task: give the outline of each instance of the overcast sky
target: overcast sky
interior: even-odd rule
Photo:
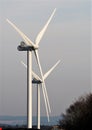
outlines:
[[[26,70],[21,64],[20,61],[23,60],[26,64],[26,52],[18,52],[17,47],[22,39],[16,31],[6,22],[6,17],[14,23],[34,42],[37,35],[44,25],[50,16],[54,8],[58,8],[44,36],[39,45],[40,46],[39,51],[40,60],[42,68],[44,73],[51,67],[52,67],[60,58],[61,62],[48,78],[46,81],[46,85],[48,93],[52,111],[51,116],[59,115],[72,103],[80,96],[91,91],[91,32],[91,0],[0,0],[0,115],[26,115],[27,86],[26,83],[27,79]],[[33,115],[36,115],[36,88],[37,87],[33,86]],[[41,93],[41,115],[46,115],[44,102],[42,92]],[[38,73],[37,67],[34,55],[33,53],[33,70]]]

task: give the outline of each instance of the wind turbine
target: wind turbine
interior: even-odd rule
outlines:
[[[37,128],[40,129],[40,85],[42,85],[42,81],[43,82],[41,78],[36,74],[32,71],[33,80],[32,81],[33,84],[37,84]],[[44,74],[43,79],[45,80],[56,67],[60,62],[60,59],[49,71]],[[21,62],[27,69],[27,65],[22,61]]]
[[[56,9],[57,8],[55,8],[47,22],[40,32],[37,36],[36,40],[35,41],[35,45],[22,31],[21,32],[19,28],[18,30],[18,27],[9,20],[7,18],[7,22],[18,32],[25,42],[20,42],[22,43],[18,46],[18,50],[21,51],[27,51],[27,124],[28,122],[27,126],[28,128],[32,128],[32,83],[29,81],[32,81],[32,51],[34,51],[36,58],[39,68],[41,74],[42,82],[43,80],[42,88],[45,102],[47,115],[49,119],[48,110],[49,112],[51,111],[49,102],[46,88],[43,76],[42,68],[41,67],[38,53],[39,43],[41,40],[51,20],[55,13]]]

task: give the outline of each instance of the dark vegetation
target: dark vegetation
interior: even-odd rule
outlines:
[[[70,106],[66,111],[65,115],[64,113],[63,115],[62,113],[63,119],[59,121],[59,127],[65,130],[92,130],[92,94],[90,94],[92,93],[88,94],[85,96],[81,97],[71,105]]]
[[[2,130],[37,130],[37,126],[33,126],[33,128],[32,129],[28,129],[27,126],[23,126],[23,124],[20,128],[20,126],[15,126],[5,125],[1,125],[0,128],[2,128]],[[43,126],[45,125],[41,126],[40,130],[53,130],[54,128],[54,126]]]

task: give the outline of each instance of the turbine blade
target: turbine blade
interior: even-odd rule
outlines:
[[[41,78],[36,74],[32,71],[32,75],[35,79],[39,81],[40,80],[42,82]],[[23,64],[26,69],[27,67],[27,65],[22,61],[21,60],[21,64]]]
[[[42,29],[37,36],[36,40],[35,41],[36,45],[38,45],[44,34],[51,20],[55,13],[56,9],[56,7],[53,12],[45,25]]]
[[[48,122],[50,121],[49,116],[48,107],[47,106],[46,97],[43,84],[42,82],[42,90],[44,99],[46,111]]]
[[[38,50],[34,50],[34,52],[37,64],[38,64],[38,55],[37,57],[38,53],[37,55],[38,52],[35,52]]]
[[[17,28],[15,24],[14,24],[9,20],[7,19],[6,21],[18,32],[25,42],[28,46],[38,47],[25,35],[25,34]]]
[[[49,111],[51,114],[51,110],[49,101],[47,91],[45,83],[43,76],[42,68],[41,67],[39,58],[38,51],[39,50],[35,50],[36,57],[39,68],[41,75],[42,80],[44,85],[43,84],[46,96],[46,98],[48,106]]]
[[[47,73],[45,73],[45,74],[43,78],[44,78],[44,81],[49,75],[56,67],[60,62],[60,59]]]
[[[38,52],[38,50],[33,51],[35,52],[35,55],[37,63],[38,64],[41,75],[42,79],[43,78],[43,74],[42,69],[40,63]]]
[[[21,63],[26,69],[27,67],[27,66],[22,60]]]
[[[46,87],[45,82],[43,79],[43,83],[46,96],[47,103],[48,107],[49,113],[51,113],[51,109],[48,96]]]

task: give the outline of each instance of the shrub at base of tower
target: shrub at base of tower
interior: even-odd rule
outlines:
[[[92,93],[88,94],[85,96],[81,97],[67,109],[65,114],[62,114],[63,119],[61,120],[59,120],[59,125],[62,129],[67,130],[92,130],[92,94],[90,94]]]

